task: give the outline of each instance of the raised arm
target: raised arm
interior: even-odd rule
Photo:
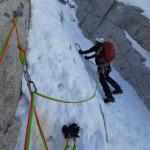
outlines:
[[[96,54],[89,56],[85,56],[85,59],[91,59],[96,57]]]
[[[82,51],[82,54],[87,54],[95,51],[99,48],[97,47],[99,46],[95,45],[93,47],[88,50],[84,51]]]

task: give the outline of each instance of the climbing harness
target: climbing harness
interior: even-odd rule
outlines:
[[[103,63],[102,64],[98,66],[97,70],[98,70],[99,75],[104,75],[102,76],[106,77],[106,73],[109,72],[111,72],[111,68],[109,63],[107,62]]]

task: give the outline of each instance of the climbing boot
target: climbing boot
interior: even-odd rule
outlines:
[[[123,90],[121,89],[116,89],[111,93],[114,94],[122,94],[123,92]]]
[[[113,102],[111,103],[115,102],[115,100],[113,96],[109,96],[103,99],[105,104],[106,103]]]

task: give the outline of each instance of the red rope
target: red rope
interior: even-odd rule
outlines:
[[[34,111],[37,123],[37,124],[39,128],[40,132],[42,135],[44,141],[43,141],[45,144],[44,143],[46,150],[48,150],[48,147],[45,136],[44,137],[44,133],[40,124],[40,122],[38,118],[37,111],[36,113],[36,108],[34,106]]]
[[[18,43],[20,43],[19,34],[18,28],[15,20],[12,21],[12,22],[14,25],[16,29],[16,32]]]
[[[26,51],[22,46],[23,45],[18,45],[19,52],[19,56],[22,50],[23,54],[24,52],[25,60],[27,60]]]
[[[29,131],[30,117],[31,112],[32,108],[32,98],[31,96],[30,106],[28,114],[28,119],[26,131],[25,139],[24,146],[24,150],[27,150],[27,144]]]
[[[0,58],[0,63],[1,63],[5,53],[6,52],[8,48],[8,44],[10,39],[11,38],[14,27],[14,26],[13,24],[9,34],[8,39],[6,42],[4,49]]]

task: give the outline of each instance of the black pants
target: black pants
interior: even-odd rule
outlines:
[[[111,97],[112,95],[111,91],[109,87],[108,83],[117,90],[121,88],[117,82],[112,79],[109,75],[111,71],[111,69],[110,65],[108,66],[104,66],[107,68],[100,67],[98,68],[99,76],[99,80],[102,87],[104,91],[106,97]]]

